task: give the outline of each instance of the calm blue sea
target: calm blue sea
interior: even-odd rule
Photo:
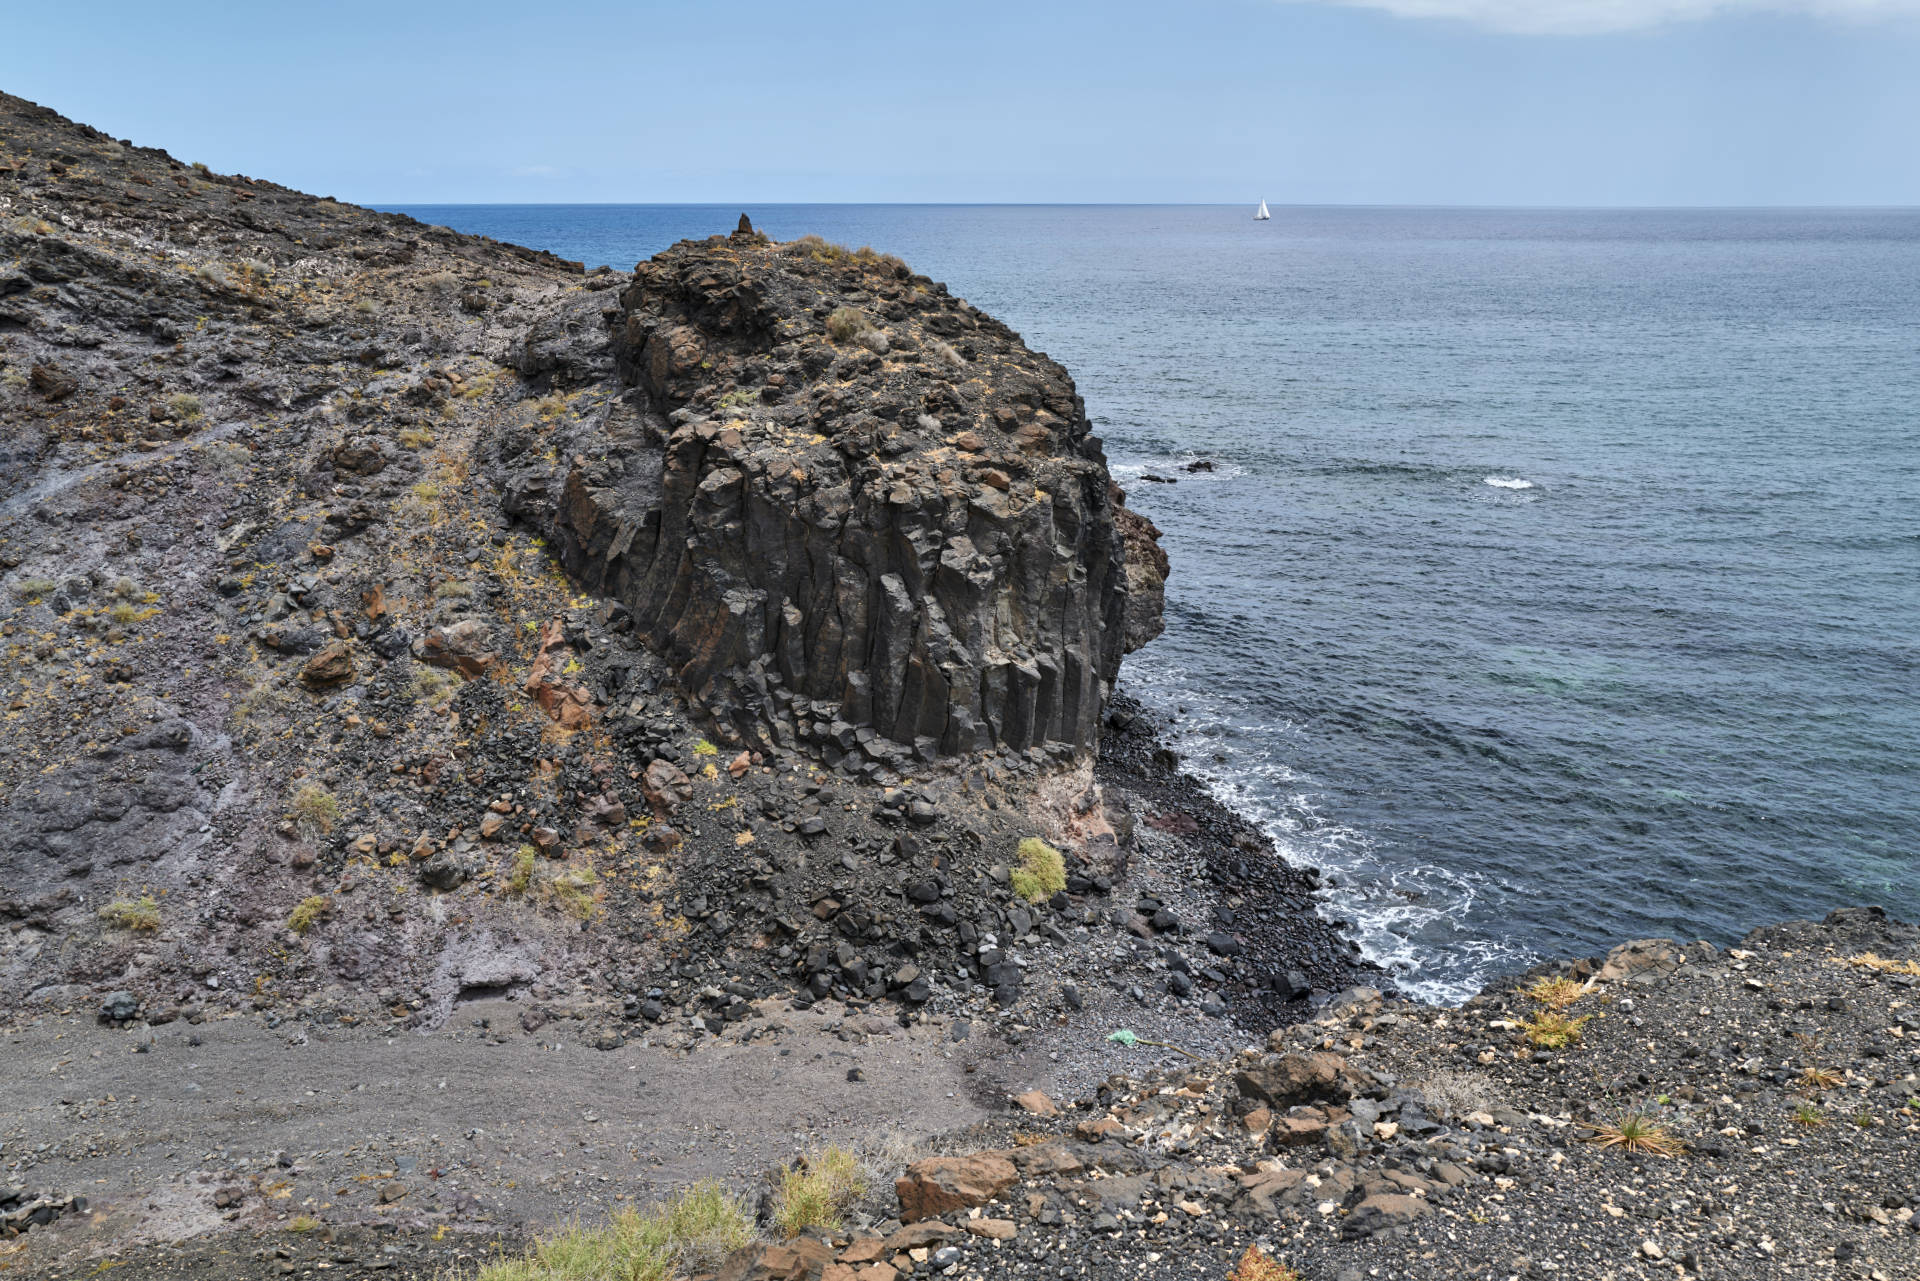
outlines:
[[[1281,207],[1262,225],[1244,207],[748,207],[756,225],[782,239],[810,232],[894,252],[1007,322],[1073,371],[1133,504],[1161,525],[1173,564],[1167,636],[1130,660],[1127,681],[1148,704],[1175,717],[1176,745],[1222,795],[1261,817],[1291,854],[1339,879],[1326,910],[1357,923],[1366,948],[1426,996],[1461,997],[1494,971],[1647,934],[1730,941],[1753,925],[1865,901],[1920,915],[1920,211],[1540,211]],[[408,207],[415,217],[625,268],[678,238],[731,230],[739,207]]]

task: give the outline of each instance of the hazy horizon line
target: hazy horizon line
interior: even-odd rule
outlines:
[[[788,207],[1025,208],[1251,208],[1261,203],[1257,197],[1254,202],[1236,201],[828,201],[786,200],[727,201],[713,200],[659,201],[626,200],[622,201],[409,200],[349,201],[377,211],[399,211],[409,207],[462,208],[557,208],[568,207],[719,208]],[[1712,211],[1723,212],[1859,211],[1864,212],[1918,212],[1920,204],[1795,203],[1791,204],[1601,204],[1390,202],[1268,202],[1270,210],[1358,209],[1405,210],[1628,212]]]

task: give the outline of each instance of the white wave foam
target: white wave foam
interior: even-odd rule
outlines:
[[[1247,474],[1245,468],[1239,464],[1215,461],[1212,469],[1188,470],[1190,464],[1207,460],[1206,455],[1185,454],[1178,456],[1162,456],[1146,461],[1109,462],[1109,473],[1126,488],[1148,474],[1185,483],[1233,479]]]
[[[1496,974],[1522,968],[1537,957],[1518,942],[1485,935],[1486,922],[1470,921],[1480,891],[1474,877],[1426,863],[1397,861],[1378,850],[1370,836],[1320,814],[1298,775],[1278,758],[1277,736],[1290,730],[1286,725],[1237,723],[1230,704],[1199,693],[1178,665],[1153,663],[1144,650],[1134,673],[1163,706],[1175,702],[1187,711],[1167,728],[1184,766],[1223,804],[1257,823],[1289,865],[1319,867],[1337,883],[1317,895],[1320,915],[1350,921],[1350,933],[1367,959],[1384,968],[1407,995],[1436,1004],[1456,1005],[1478,992]]]
[[[1483,479],[1484,484],[1504,489],[1523,490],[1535,488],[1534,482],[1520,478],[1489,476]]]

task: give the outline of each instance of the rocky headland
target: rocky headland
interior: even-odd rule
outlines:
[[[52,1275],[436,1275],[551,1228],[717,1177],[758,1205],[766,1241],[702,1263],[726,1277],[1260,1276],[1261,1250],[1308,1276],[1915,1276],[1914,930],[1865,910],[1755,934],[1739,951],[1651,943],[1500,984],[1458,1011],[1402,1002],[1315,905],[1316,872],[1283,863],[1264,834],[1204,793],[1119,688],[1123,655],[1157,635],[1168,561],[1112,481],[1070,376],[1004,326],[890,256],[737,227],[618,273],[205,169],[0,95],[0,1068],[0,1271]],[[764,1188],[827,1144],[857,1151],[870,1176],[832,1219],[788,1237]],[[1666,1137],[1652,1144],[1592,1142],[1629,1115]]]

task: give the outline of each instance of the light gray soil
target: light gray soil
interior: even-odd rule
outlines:
[[[455,1021],[434,1035],[284,1034],[248,1018],[117,1032],[76,1016],[9,1029],[0,1043],[0,1154],[12,1180],[89,1200],[88,1214],[69,1214],[10,1243],[0,1267],[63,1270],[111,1251],[232,1228],[282,1227],[302,1213],[332,1225],[377,1221],[489,1233],[603,1211],[700,1178],[747,1179],[830,1140],[869,1150],[972,1124],[985,1114],[970,1094],[963,1050],[943,1024],[904,1028],[895,1020],[821,1006],[747,1021],[742,1039],[715,1039],[690,1054],[634,1043],[607,1052],[591,1048],[568,1019],[524,1033],[513,1002],[463,1004]],[[888,1135],[882,1118],[897,1119],[902,1129]]]

